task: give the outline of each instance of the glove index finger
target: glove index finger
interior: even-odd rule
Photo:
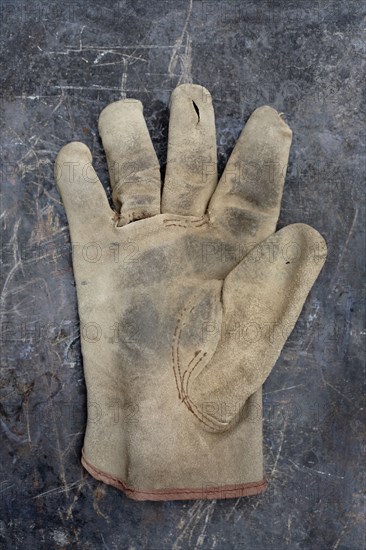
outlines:
[[[55,165],[55,178],[66,212],[71,233],[73,238],[79,238],[83,235],[89,237],[98,230],[101,224],[110,224],[116,215],[110,207],[105,191],[92,165],[92,155],[87,146],[80,142],[71,142],[63,147],[58,154]]]
[[[257,240],[261,240],[274,232],[279,215],[283,188],[292,138],[292,131],[277,111],[269,106],[263,106],[255,110],[247,122],[239,138],[231,155],[215,192],[209,204],[209,212],[211,220],[221,225],[235,238],[242,238],[249,234]]]

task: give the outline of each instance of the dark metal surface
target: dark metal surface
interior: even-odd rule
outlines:
[[[1,378],[0,547],[5,548],[159,549],[166,548],[246,548],[263,550],[273,548],[359,550],[365,544],[362,508],[362,462],[365,458],[362,411],[363,354],[363,199],[365,180],[365,16],[363,2],[262,0],[250,1],[123,1],[57,2],[43,0],[30,2],[2,2],[2,174],[2,286],[1,303],[2,353]],[[329,260],[310,295],[300,319],[264,389],[266,470],[270,488],[261,496],[226,501],[155,503],[136,503],[87,476],[79,462],[85,419],[85,390],[81,360],[76,299],[66,216],[53,180],[53,164],[59,148],[72,139],[82,140],[91,148],[97,172],[107,188],[106,161],[97,132],[97,115],[106,104],[125,95],[143,100],[146,118],[161,164],[165,163],[169,96],[176,84],[191,81],[207,86],[214,97],[221,171],[245,120],[257,106],[268,103],[283,112],[295,133],[279,226],[294,222],[308,223],[324,234],[329,246]]]

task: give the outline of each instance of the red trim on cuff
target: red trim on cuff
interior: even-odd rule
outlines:
[[[103,472],[95,467],[87,460],[83,454],[81,460],[83,467],[87,470],[90,475],[96,479],[123,491],[129,497],[135,500],[142,501],[147,500],[156,501],[179,500],[189,500],[194,499],[199,500],[237,498],[245,496],[252,496],[262,493],[266,488],[268,482],[264,479],[258,482],[234,485],[212,486],[208,485],[201,488],[178,488],[160,489],[142,490],[129,487],[119,478]]]

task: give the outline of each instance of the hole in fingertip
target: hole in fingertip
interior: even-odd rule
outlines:
[[[196,101],[192,100],[192,103],[196,113],[197,117],[197,123],[201,122],[200,121],[200,113],[199,108],[195,102]]]

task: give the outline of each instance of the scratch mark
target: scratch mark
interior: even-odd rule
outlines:
[[[65,485],[61,487],[56,487],[44,492],[37,495],[32,498],[34,499],[32,500],[41,498],[49,494],[56,494],[61,493],[68,492],[68,490],[75,486],[79,484],[81,482],[78,480],[68,485]]]
[[[103,548],[104,546],[105,550],[109,550],[109,548],[106,543],[104,539],[103,534],[101,534],[101,538],[103,543]]]
[[[29,392],[31,391],[31,387],[28,387],[26,391],[24,397],[23,404],[25,419],[26,419],[27,437],[29,448],[32,449],[32,443],[30,427],[29,414],[29,404],[28,400],[29,396]]]
[[[24,274],[21,256],[19,251],[18,236],[19,227],[21,222],[21,217],[15,222],[12,236],[10,240],[10,244],[12,245],[13,260],[14,262],[13,266],[10,270],[7,275],[1,292],[0,301],[0,312],[1,326],[2,324],[3,317],[5,314],[5,306],[7,297],[9,293],[8,289],[12,282],[14,276],[18,269],[20,268]]]
[[[123,67],[121,79],[120,90],[120,95],[121,99],[126,99],[126,94],[127,78],[128,66],[128,62],[127,58],[123,58]]]
[[[335,269],[329,285],[330,291],[327,297],[329,300],[334,290],[334,285],[339,269],[342,264],[344,256],[348,247],[349,242],[354,230],[355,226],[358,216],[358,208],[356,207],[352,223],[350,228],[345,242],[340,255]],[[314,326],[309,336],[308,344],[305,347],[307,352],[312,344],[316,331],[316,327]],[[322,370],[320,366],[321,375],[325,385],[330,385],[325,379]],[[341,393],[337,390],[334,390],[339,393]]]
[[[281,432],[281,437],[279,446],[274,465],[271,472],[271,476],[273,476],[276,471],[277,466],[282,450],[282,448],[284,440],[285,432],[287,427],[288,421],[288,416],[286,416],[283,428]]]
[[[116,53],[112,50],[106,50],[99,52],[95,59],[94,60],[93,64],[99,64],[100,59],[101,59],[106,55],[109,53]]]
[[[289,514],[287,522],[287,529],[286,542],[288,546],[291,542],[292,536],[291,537],[292,533],[291,527],[292,525],[292,516],[293,515]]]
[[[59,101],[55,107],[52,111],[52,115],[53,114],[58,111],[58,110],[62,104],[64,100],[65,97],[63,93],[62,93]]]
[[[342,538],[346,530],[347,529],[350,522],[350,517],[349,517],[340,534],[337,540],[332,548],[332,550],[336,550],[337,549]]]
[[[299,470],[306,470],[312,472],[319,473],[317,474],[325,475],[330,477],[334,477],[340,479],[344,479],[344,476],[340,476],[326,472],[316,470],[312,468],[310,468],[304,465],[302,466],[300,466],[294,462],[289,458],[287,459]]]
[[[118,51],[127,50],[134,49],[132,50],[141,49],[173,49],[173,46],[156,45],[152,44],[148,45],[139,44],[138,46],[134,45],[118,46],[103,47],[99,46],[97,47],[87,46],[83,46],[82,51],[80,48],[76,48],[72,46],[66,46],[66,50],[60,51],[47,51],[46,54],[59,55],[67,55],[70,53],[77,53],[90,51],[94,52],[113,51],[113,53],[118,53]]]
[[[181,521],[177,528],[182,531],[176,539],[172,547],[172,550],[179,550],[180,544],[185,537],[188,531],[190,540],[194,528],[200,520],[202,508],[204,507],[205,503],[204,501],[196,501],[190,509],[187,514]]]
[[[349,398],[334,386],[329,382],[325,379],[321,366],[319,365],[322,377],[324,384],[332,389],[346,400],[351,403],[353,403],[352,399]]]
[[[75,366],[75,362],[74,361],[70,361],[69,356],[69,352],[71,347],[74,343],[75,342],[80,339],[80,330],[79,332],[75,337],[70,340],[69,341],[64,352],[64,361],[72,365],[70,366]]]
[[[60,85],[56,85],[52,88],[63,90],[95,90],[112,91],[119,90],[119,88],[115,86],[116,87],[106,87],[98,85],[94,85],[89,87],[85,86],[80,86],[64,85],[58,86]]]
[[[350,239],[354,231],[355,226],[358,216],[359,209],[356,206],[355,212],[352,223],[350,228],[344,245],[335,269],[331,282],[329,286],[333,291],[334,282],[338,274],[339,268],[342,264],[344,256],[347,250]],[[328,298],[331,296],[332,290],[328,296]]]
[[[186,82],[188,83],[192,83],[191,69],[192,61],[192,53],[190,36],[187,30],[192,11],[193,0],[189,0],[187,15],[183,27],[181,34],[177,39],[172,49],[171,57],[168,66],[168,73],[171,78],[175,76],[175,70],[179,61],[181,65],[181,73],[179,77],[178,84]],[[183,43],[184,39],[186,40],[185,45],[184,54],[179,53]]]
[[[264,395],[267,395],[277,393],[279,392],[291,390],[296,388],[304,386],[304,384],[298,384],[300,385],[289,386],[291,387],[286,387],[271,391],[265,392]]]
[[[66,515],[67,519],[71,519],[73,516],[73,509],[80,496],[81,490],[83,486],[84,486],[86,482],[86,478],[82,469],[81,477],[79,481],[77,482],[78,484],[77,490],[72,503],[70,505],[67,511]]]
[[[97,514],[105,519],[109,519],[108,518],[100,509],[98,502],[104,498],[105,496],[105,486],[100,483],[95,490],[93,494],[94,497],[93,502],[93,507],[95,511]]]
[[[235,503],[228,514],[226,519],[228,520],[233,514],[241,500],[239,497],[238,499],[236,499]]]
[[[83,25],[80,31],[79,40],[79,51],[81,52],[83,50],[82,37],[83,32],[86,26],[84,25]]]
[[[4,484],[11,480],[6,480],[0,483],[0,488],[1,494],[2,494],[10,489],[16,485],[14,484],[9,485],[5,487],[4,488]]]
[[[212,516],[216,502],[215,500],[212,500],[208,506],[206,510],[206,516],[205,518],[203,527],[197,539],[197,542],[195,548],[199,548],[203,545],[205,538],[206,534],[206,530],[208,523]]]
[[[96,57],[93,62],[94,65],[102,66],[113,65],[124,63],[125,59],[129,61],[141,61],[147,64],[147,60],[142,57],[137,57],[132,54],[130,55],[125,54],[112,49],[107,50],[99,51],[98,55]],[[112,62],[99,63],[100,60],[104,58],[107,54],[117,55],[122,57],[122,59],[118,61]]]

